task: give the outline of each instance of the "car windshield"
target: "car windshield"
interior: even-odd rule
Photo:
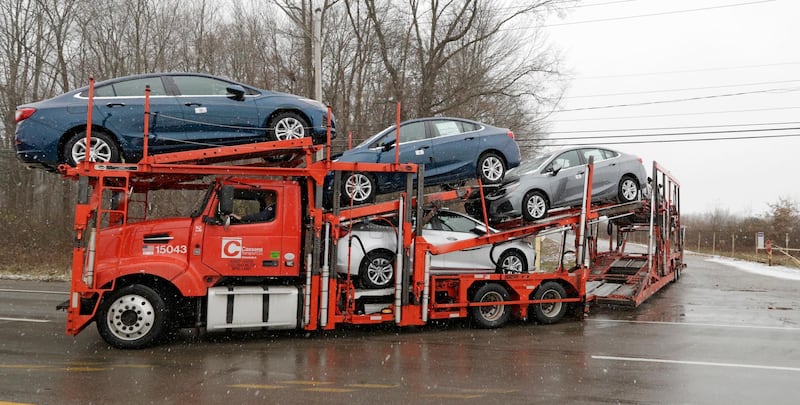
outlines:
[[[524,161],[517,167],[513,169],[514,172],[520,174],[525,174],[533,172],[538,170],[545,162],[548,158],[553,155],[543,155],[531,160]]]
[[[393,125],[389,127],[370,137],[358,144],[356,147],[359,147],[370,144],[387,133],[391,131],[394,131],[395,126]]]

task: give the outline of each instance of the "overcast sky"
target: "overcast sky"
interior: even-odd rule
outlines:
[[[743,0],[587,0],[570,9],[563,18],[555,17],[548,20],[545,30],[551,44],[562,53],[564,70],[573,76],[559,111],[548,118],[551,139],[582,136],[598,137],[587,140],[563,140],[555,143],[589,143],[600,144],[642,156],[650,173],[653,159],[666,167],[681,181],[683,213],[703,213],[721,209],[740,215],[760,215],[768,210],[768,204],[784,196],[800,202],[800,37],[800,0],[753,1]],[[615,142],[680,139],[731,138],[744,136],[773,138],[666,143],[611,144]],[[635,138],[606,138],[611,135],[642,135]],[[684,133],[666,137],[646,134]],[[799,128],[779,132],[775,128]],[[592,131],[587,133],[571,133],[565,131]],[[636,131],[600,132],[630,129]]]

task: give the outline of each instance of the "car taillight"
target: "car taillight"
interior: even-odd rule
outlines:
[[[515,139],[515,136],[513,132],[512,131],[508,131],[507,136],[513,140]]]
[[[28,118],[33,115],[36,111],[36,109],[34,108],[20,108],[22,109],[17,109],[15,112],[15,123],[18,123]]]
[[[638,157],[638,161],[643,164],[643,159],[640,157]]]

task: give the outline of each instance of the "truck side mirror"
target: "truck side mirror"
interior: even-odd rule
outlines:
[[[219,214],[224,215],[229,215],[233,213],[234,197],[234,187],[230,185],[225,185],[220,188],[218,193],[219,207]]]

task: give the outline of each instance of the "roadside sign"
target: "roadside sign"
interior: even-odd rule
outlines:
[[[756,238],[757,242],[756,250],[757,249],[765,249],[765,245],[764,232],[757,232]]]

